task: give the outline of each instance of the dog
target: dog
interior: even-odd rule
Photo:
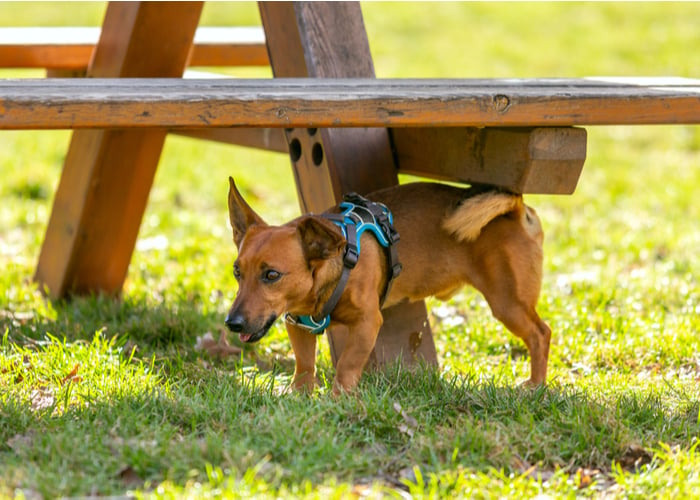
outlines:
[[[367,195],[370,201],[388,209],[393,217],[393,227],[399,234],[395,245],[402,267],[387,291],[391,270],[386,251],[372,232],[365,231],[358,240],[361,251],[355,267],[348,273],[344,264],[349,244],[340,227],[327,217],[341,210],[336,207],[321,215],[306,214],[280,226],[268,225],[243,199],[233,179],[229,178],[228,207],[234,242],[238,250],[233,271],[239,288],[225,321],[229,329],[239,335],[241,341],[251,343],[260,340],[281,314],[288,313],[286,327],[295,358],[293,388],[311,392],[315,387],[316,336],[292,318],[303,316],[318,317],[330,298],[338,302],[329,313],[331,325],[345,326],[349,332],[345,346],[337,362],[333,393],[351,391],[356,386],[373,349],[382,323],[382,308],[431,296],[445,301],[467,283],[483,294],[494,316],[526,344],[531,358],[531,374],[525,385],[536,386],[545,383],[551,333],[549,326],[539,317],[536,308],[541,286],[543,229],[536,212],[524,204],[522,196],[488,186],[457,187],[436,183],[417,182],[384,189]],[[341,280],[347,281],[340,297],[333,296]]]

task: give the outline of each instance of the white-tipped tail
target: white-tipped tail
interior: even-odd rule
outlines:
[[[469,242],[477,239],[483,227],[496,217],[512,211],[522,205],[522,196],[494,191],[480,194],[466,199],[450,214],[444,219],[442,225],[445,230],[456,237],[460,241]]]

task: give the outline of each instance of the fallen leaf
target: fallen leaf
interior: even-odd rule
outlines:
[[[10,366],[4,367],[0,370],[0,374],[5,375],[13,373],[11,372],[16,372],[14,375],[14,383],[21,383],[24,379],[21,368],[17,364],[16,362],[11,362]]]
[[[23,364],[21,366],[14,362],[12,362],[11,366],[3,368],[2,373],[3,375],[8,374],[12,374],[14,371],[14,383],[18,384],[24,381],[24,375],[23,370],[27,369],[31,370],[32,369],[31,365]]]
[[[199,336],[196,338],[196,342],[194,347],[195,351],[199,351],[206,350],[216,343],[211,332],[206,332],[203,336]]]
[[[355,484],[352,488],[352,495],[356,498],[367,498],[371,495],[372,491],[371,485],[367,484]]]
[[[593,482],[596,476],[600,475],[600,471],[596,469],[579,468],[576,472],[575,476],[576,478],[576,484],[579,489],[583,489],[589,487]]]
[[[143,481],[130,464],[121,468],[117,474],[117,478],[118,478],[123,482],[125,486],[130,487],[137,487],[143,485]]]
[[[622,468],[629,470],[637,469],[641,466],[650,463],[652,460],[652,454],[641,446],[635,444],[631,444],[627,448],[622,456],[616,460]]]
[[[195,347],[195,351],[203,351],[212,357],[217,357],[222,359],[229,356],[238,356],[243,351],[239,348],[231,345],[227,342],[225,331],[222,331],[218,341],[215,340],[211,332],[207,332],[203,337],[197,337]]]
[[[64,377],[61,382],[62,386],[63,385],[67,382],[72,382],[77,383],[81,381],[82,381],[82,377],[81,377],[77,375],[79,368],[80,364],[79,363],[74,366],[74,367],[69,374]]]

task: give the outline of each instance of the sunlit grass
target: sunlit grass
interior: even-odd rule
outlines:
[[[574,196],[528,196],[545,224],[545,274],[539,311],[553,329],[549,388],[530,392],[517,387],[530,371],[527,350],[492,315],[480,295],[468,289],[447,303],[428,301],[441,369],[410,373],[399,367],[364,376],[357,397],[331,398],[328,394],[334,372],[325,341],[319,351],[321,390],[311,398],[288,393],[292,365],[288,341],[279,324],[255,349],[218,361],[195,350],[196,339],[209,332],[218,337],[236,286],[230,269],[234,256],[226,210],[227,177],[232,174],[255,209],[275,224],[300,213],[287,156],[171,136],[167,140],[121,300],[97,296],[54,302],[46,300],[32,280],[70,132],[1,132],[0,151],[0,267],[0,496],[120,495],[132,490],[143,496],[344,498],[355,495],[426,498],[465,497],[605,496],[615,498],[694,497],[700,490],[697,444],[699,424],[700,242],[700,128],[687,126],[589,128],[588,158]],[[374,3],[362,5],[378,77],[492,77],[616,75],[671,75],[697,77],[700,54],[697,32],[698,4],[591,4]],[[0,4],[4,24],[99,24],[105,6],[89,4]],[[258,24],[255,4],[206,4],[204,24]],[[40,72],[2,72],[2,76],[41,76]]]

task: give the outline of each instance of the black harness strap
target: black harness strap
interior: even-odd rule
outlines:
[[[380,308],[384,303],[391,288],[392,283],[402,270],[395,243],[399,241],[399,235],[393,225],[392,214],[384,205],[370,201],[354,192],[344,196],[344,202],[339,206],[346,211],[339,213],[323,214],[322,216],[333,222],[340,227],[346,239],[346,246],[343,258],[343,269],[338,282],[328,301],[325,303],[319,316],[294,316],[286,313],[285,319],[290,323],[301,327],[315,334],[321,334],[330,323],[330,315],[337,305],[344,291],[348,281],[350,272],[357,264],[360,252],[360,243],[358,239],[364,231],[369,229],[374,235],[382,247],[386,248],[387,266],[387,281],[380,302]]]
[[[335,308],[347,284],[351,270],[355,267],[359,259],[359,255],[357,251],[356,236],[356,231],[354,226],[347,226],[347,244],[343,259],[343,269],[339,281],[330,297],[322,309],[320,316],[322,318],[330,315]]]
[[[345,201],[361,206],[369,210],[388,241],[388,245],[383,245],[387,259],[387,281],[380,302],[380,307],[383,305],[391,289],[392,283],[402,270],[402,265],[399,260],[396,245],[400,238],[399,234],[394,227],[390,218],[390,212],[382,205],[370,201],[356,193],[350,193],[344,197]]]

